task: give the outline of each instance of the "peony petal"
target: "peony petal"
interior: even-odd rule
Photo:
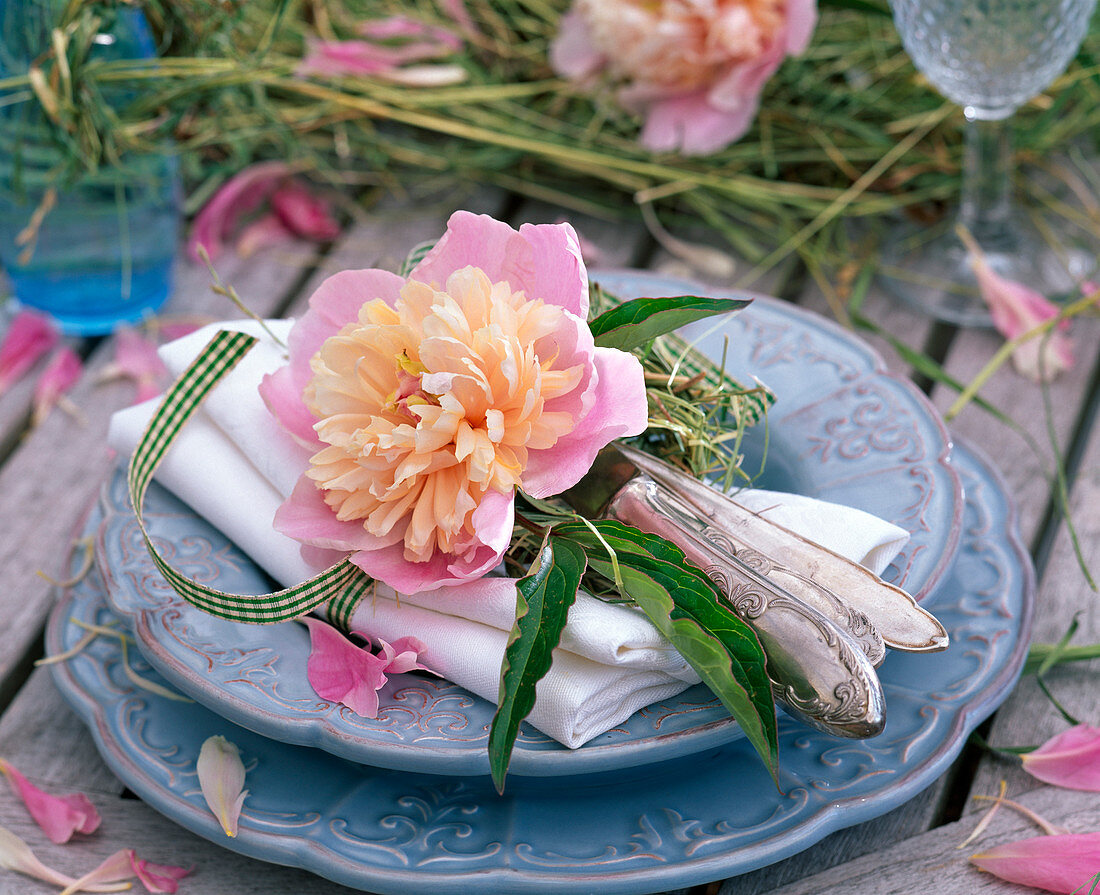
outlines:
[[[1079,724],[1050,739],[1037,749],[1021,756],[1024,769],[1038,779],[1051,784],[1071,789],[1100,792],[1100,729],[1086,724]]]
[[[395,38],[411,38],[422,37],[441,45],[452,51],[459,51],[463,46],[461,38],[452,31],[442,26],[429,24],[408,16],[394,15],[387,18],[362,22],[356,29],[361,36],[376,40],[385,40]]]
[[[307,665],[307,677],[315,692],[322,698],[345,705],[355,713],[366,718],[376,718],[378,713],[378,692],[386,682],[387,658],[373,655],[368,651],[357,646],[338,632],[335,628],[317,619],[306,616],[301,619],[309,629],[311,650]]]
[[[245,769],[237,746],[220,735],[213,735],[203,742],[196,765],[201,790],[207,804],[221,825],[226,835],[233,838],[237,835],[240,816],[244,800],[249,792],[243,789],[245,778]]]
[[[188,251],[193,259],[199,260],[198,248],[202,245],[211,259],[215,259],[223,252],[224,243],[239,221],[262,205],[282,180],[289,176],[293,170],[289,165],[283,162],[272,161],[253,164],[232,177],[216,191],[213,196],[195,217],[188,242]]]
[[[436,674],[427,667],[419,663],[419,656],[425,651],[426,645],[415,637],[407,636],[396,639],[392,644],[380,639],[381,655],[385,662],[384,671],[388,674],[405,673],[414,670],[421,670]]]
[[[132,850],[121,850],[114,853],[104,860],[95,868],[69,884],[59,895],[67,895],[86,890],[94,890],[95,886],[118,884],[130,879],[135,875],[131,860]],[[127,882],[121,885],[127,889],[131,888],[131,884]]]
[[[179,890],[179,880],[190,874],[193,868],[187,868],[171,865],[156,864],[145,860],[139,859],[134,851],[130,849],[129,858],[133,872],[150,893],[168,893],[172,895]]]
[[[69,346],[62,346],[51,358],[35,385],[33,402],[34,406],[32,424],[36,426],[41,424],[55,405],[79,380],[83,371],[83,363],[78,355]]]
[[[46,315],[27,309],[16,314],[12,320],[0,348],[0,395],[25,374],[38,360],[58,343],[59,335],[54,325]]]
[[[346,555],[349,551],[367,549],[380,545],[377,539],[367,532],[360,521],[340,521],[325,502],[322,493],[308,477],[301,476],[291,495],[277,510],[274,520],[274,529],[292,538],[312,546],[341,552]]]
[[[1002,276],[991,268],[983,252],[970,234],[960,230],[960,237],[968,249],[968,259],[977,279],[980,293],[990,312],[994,326],[1007,340],[1016,339],[1059,314],[1058,307],[1030,287]],[[1035,382],[1048,381],[1072,367],[1075,361],[1071,338],[1063,331],[1057,329],[1051,333],[1031,338],[1017,347],[1012,356],[1014,365],[1020,373]]]
[[[25,842],[5,828],[0,827],[0,868],[13,871],[62,887],[72,887],[78,880],[45,866],[37,857]],[[129,883],[109,883],[85,880],[80,889],[84,891],[97,892],[114,892],[130,889]]]
[[[575,230],[568,224],[523,225],[518,232],[505,223],[487,216],[459,210],[450,217],[445,234],[410,274],[410,278],[442,289],[452,273],[472,265],[483,271],[492,283],[507,282],[514,291],[523,291],[528,299],[538,299],[560,306],[586,320],[588,310],[588,280]]]
[[[787,0],[787,17],[785,47],[786,53],[790,55],[799,55],[807,49],[817,21],[816,0]]]
[[[607,62],[607,58],[592,42],[590,28],[580,13],[573,8],[562,16],[559,23],[559,30],[551,44],[549,56],[551,66],[558,75],[573,80],[583,80],[591,77],[601,70]]]
[[[276,216],[292,233],[300,237],[316,241],[330,241],[340,234],[340,226],[333,216],[331,203],[298,180],[292,180],[280,186],[271,196],[271,207]]]
[[[243,228],[235,243],[235,251],[240,258],[248,258],[258,251],[273,245],[279,245],[292,240],[294,235],[273,211],[256,219]]]
[[[535,497],[543,497],[556,494],[576,484],[591,467],[599,450],[617,438],[640,434],[648,427],[648,412],[642,366],[633,354],[608,348],[595,348],[594,361],[599,376],[592,409],[571,433],[561,438],[552,448],[531,452],[522,483],[523,490]]]
[[[1100,866],[1100,833],[1085,833],[1035,837],[1001,845],[983,853],[971,856],[970,861],[980,868],[1008,881],[1066,895],[1076,892],[1084,892]]]
[[[640,140],[643,146],[655,152],[680,152],[685,155],[700,156],[716,152],[743,136],[751,124],[757,110],[758,100],[755,95],[743,98],[739,106],[733,110],[717,108],[710,103],[706,93],[702,91],[656,102],[649,107]]]
[[[15,792],[24,803],[31,815],[52,842],[59,844],[67,842],[77,832],[88,834],[94,832],[100,824],[100,816],[86,795],[80,793],[63,796],[52,796],[39,789],[31,783],[10,763],[0,760],[0,772],[5,776]]]
[[[137,391],[134,403],[141,403],[158,394],[161,389],[161,384],[167,377],[167,370],[158,355],[156,344],[132,327],[121,327],[114,332],[114,344],[115,348],[113,364],[109,367],[109,375],[130,378],[137,384]]]
[[[292,329],[289,338],[290,364],[265,377],[258,389],[268,408],[288,432],[302,443],[315,449],[321,446],[312,428],[316,421],[303,404],[302,395],[312,376],[310,362],[325,340],[334,335],[346,324],[356,320],[363,304],[380,298],[392,306],[397,303],[404,280],[391,272],[375,269],[341,271],[324,280],[309,300],[309,309]]]

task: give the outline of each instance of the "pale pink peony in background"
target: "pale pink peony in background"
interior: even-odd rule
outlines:
[[[515,488],[539,497],[555,494],[580,481],[600,449],[615,438],[642,433],[647,424],[647,405],[641,363],[630,353],[595,346],[587,324],[588,282],[575,231],[568,225],[525,225],[518,231],[491,218],[458,211],[450,220],[446,234],[406,279],[381,270],[344,271],[326,280],[310,300],[310,309],[290,333],[290,363],[263,381],[260,394],[290,433],[316,451],[293,494],[276,515],[276,528],[306,545],[352,553],[352,562],[399,592],[410,593],[480,577],[497,566],[512,537]]]
[[[602,74],[618,87],[618,98],[627,108],[645,115],[641,144],[654,151],[679,151],[690,156],[714,153],[740,138],[748,129],[756,113],[762,88],[787,55],[800,54],[807,46],[816,21],[815,0],[575,0],[551,48],[551,63],[560,75],[578,81],[593,81]]]

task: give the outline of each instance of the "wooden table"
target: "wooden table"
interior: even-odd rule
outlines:
[[[88,355],[85,376],[71,396],[81,411],[79,419],[56,410],[36,429],[28,429],[32,376],[0,398],[0,632],[0,755],[49,792],[86,791],[104,816],[101,832],[65,846],[50,846],[17,802],[0,788],[0,824],[30,842],[46,864],[78,875],[118,848],[133,847],[149,859],[196,867],[181,889],[187,893],[330,893],[349,890],[309,874],[248,859],[204,841],[170,822],[131,795],[103,764],[84,728],[57,692],[46,669],[32,666],[42,653],[42,626],[59,592],[38,571],[60,577],[64,550],[113,462],[104,442],[109,415],[134,399],[131,383],[97,383],[97,375],[112,357],[113,343],[108,339],[78,346]],[[1078,364],[1051,387],[1046,403],[1041,390],[1003,367],[981,394],[1013,417],[1039,443],[1039,453],[989,414],[972,405],[950,424],[954,432],[985,448],[999,464],[1019,505],[1023,538],[1032,550],[1040,578],[1035,640],[1056,642],[1079,612],[1078,643],[1100,642],[1100,617],[1075,555],[1066,525],[1055,508],[1048,476],[1055,455],[1066,470],[1069,499],[1084,560],[1100,575],[1100,351],[1100,318],[1077,323]],[[947,773],[913,801],[878,819],[831,835],[800,855],[750,874],[690,890],[693,894],[895,893],[934,883],[938,894],[1023,891],[972,868],[958,846],[985,807],[972,797],[994,794],[1004,778],[1011,796],[1075,832],[1100,830],[1100,804],[1094,796],[1041,786],[1010,761],[968,747]],[[256,312],[267,315],[293,314],[324,276],[351,266],[396,268],[411,245],[440,235],[451,206],[420,204],[413,210],[396,203],[366,211],[327,252],[302,244],[267,250],[246,261],[228,256],[218,263],[221,279],[232,284]],[[1001,343],[994,334],[935,325],[874,292],[865,303],[865,314],[910,346],[929,352],[958,381],[969,382]],[[568,215],[607,267],[633,266],[706,278],[658,248],[641,228]],[[983,734],[996,746],[1036,745],[1066,726],[1032,678],[1024,678]],[[1082,720],[1100,724],[1100,663],[1080,663],[1053,671],[1047,679],[1065,706]],[[206,269],[184,262],[167,314],[195,314],[217,319],[239,316],[226,300],[211,293]],[[518,223],[558,221],[565,211],[489,191],[449,202]],[[828,314],[828,304],[822,292],[792,263],[755,287]],[[981,842],[985,846],[1033,834],[1026,820],[1002,810]],[[0,871],[0,893],[46,893],[55,888]],[[929,393],[941,411],[950,406],[955,393],[937,384]],[[895,371],[907,367],[886,343],[872,339]]]

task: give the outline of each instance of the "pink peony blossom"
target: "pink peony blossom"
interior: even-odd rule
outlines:
[[[640,434],[647,426],[647,403],[641,365],[631,353],[595,346],[587,323],[588,281],[575,232],[569,225],[525,225],[518,231],[488,217],[459,212],[452,216],[445,235],[406,279],[381,270],[344,271],[324,281],[289,336],[289,364],[265,379],[260,388],[264,401],[289,432],[315,451],[310,466],[274,520],[277,529],[311,547],[351,552],[353,563],[399,592],[410,593],[481,577],[499,563],[512,537],[514,492],[518,487],[538,498],[560,492],[581,480],[601,448],[618,437]]]
[[[222,185],[195,217],[188,242],[188,250],[193,259],[199,260],[198,250],[201,245],[212,260],[223,252],[225,243],[241,230],[236,247],[241,254],[248,254],[264,246],[298,237],[315,241],[332,240],[339,232],[339,225],[333,216],[331,204],[294,176],[294,168],[282,162],[261,162],[244,169]],[[272,210],[242,229],[241,222],[258,211],[267,203]]]
[[[76,833],[89,834],[95,831],[100,823],[100,816],[86,795],[79,793],[62,796],[51,796],[34,785],[10,763],[0,760],[0,773],[6,777],[13,790],[24,803],[31,815],[52,842],[59,844],[67,842]]]
[[[740,138],[748,129],[756,113],[763,86],[787,56],[804,52],[816,22],[815,0],[576,0],[562,20],[559,33],[551,46],[551,62],[558,74],[579,82],[591,82],[602,75],[618,88],[619,102],[646,117],[640,142],[653,151],[679,151],[688,156],[714,153]]]

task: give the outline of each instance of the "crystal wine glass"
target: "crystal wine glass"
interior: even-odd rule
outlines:
[[[1012,145],[1009,119],[1021,104],[1048,86],[1069,64],[1086,32],[1096,0],[891,0],[894,19],[904,46],[917,67],[944,96],[962,106],[967,122],[960,207],[955,223],[970,232],[998,273],[1048,293],[1071,290],[1074,280],[1091,270],[1070,270],[1064,253],[1057,252],[1014,214],[1009,178],[1012,168]],[[975,280],[967,262],[967,253],[953,227],[933,238],[918,228],[895,234],[885,253],[886,287],[902,299],[935,317],[963,325],[988,325],[989,314],[976,294]]]

